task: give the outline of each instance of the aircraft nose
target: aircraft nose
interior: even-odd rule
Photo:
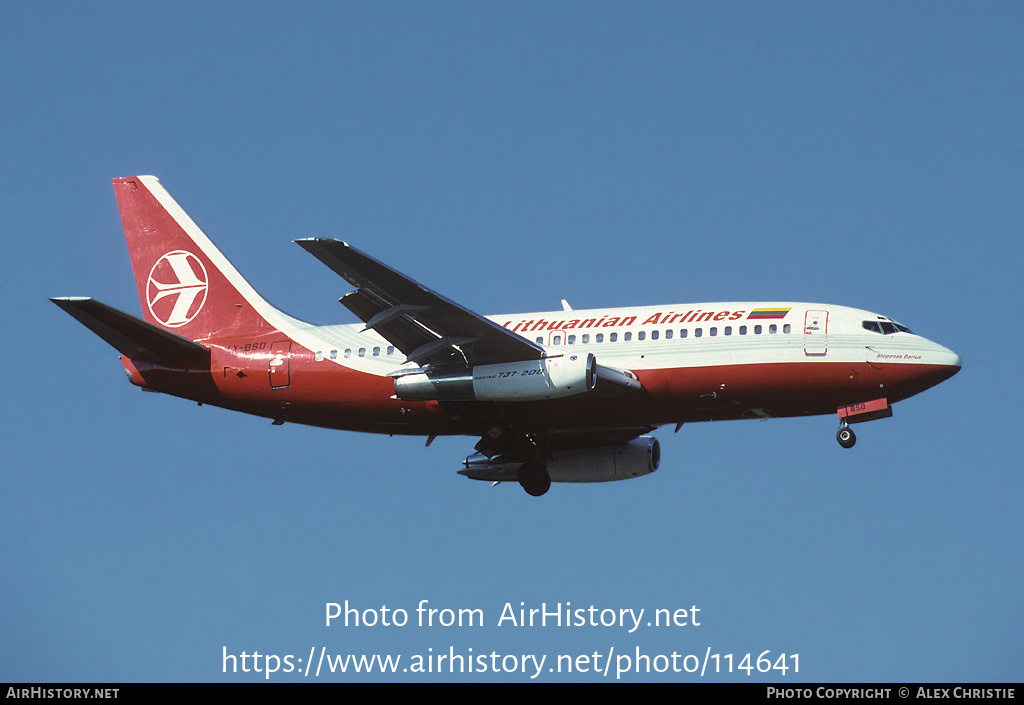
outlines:
[[[952,350],[934,342],[935,352],[929,357],[937,364],[945,368],[942,374],[942,379],[947,379],[959,372],[962,366],[962,361],[959,355]]]
[[[962,362],[960,356],[950,349],[940,346],[941,349],[940,358],[943,364],[956,369],[953,371],[953,375],[960,370],[962,366]]]

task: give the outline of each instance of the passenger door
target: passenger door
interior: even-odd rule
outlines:
[[[804,335],[804,350],[806,356],[824,356],[827,352],[827,332],[828,312],[821,310],[809,310],[805,312]]]

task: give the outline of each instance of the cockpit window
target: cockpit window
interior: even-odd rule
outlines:
[[[899,332],[912,333],[907,327],[892,321],[885,320],[873,321],[866,320],[862,322],[863,329],[867,330],[885,335],[893,334]]]

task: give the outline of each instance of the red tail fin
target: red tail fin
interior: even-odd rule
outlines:
[[[153,176],[133,176],[113,180],[144,316],[147,321],[194,340],[200,340],[240,334],[256,335],[287,327],[291,319],[275,309],[257,294]]]

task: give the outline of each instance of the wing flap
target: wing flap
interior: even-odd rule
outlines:
[[[367,329],[373,328],[399,350],[408,356],[417,349],[439,340],[439,336],[424,327],[403,313],[391,317],[388,313],[402,306],[391,306],[377,296],[364,289],[357,289],[341,298],[340,302],[360,319],[367,323]]]
[[[342,304],[412,360],[422,365],[454,363],[471,365],[541,359],[546,355],[542,347],[459,305],[339,240],[313,238],[295,241],[358,289],[341,299]]]
[[[71,315],[128,358],[142,361],[172,363],[198,359],[209,355],[209,349],[200,344],[144,321],[90,298],[78,297],[60,297],[49,299]]]

